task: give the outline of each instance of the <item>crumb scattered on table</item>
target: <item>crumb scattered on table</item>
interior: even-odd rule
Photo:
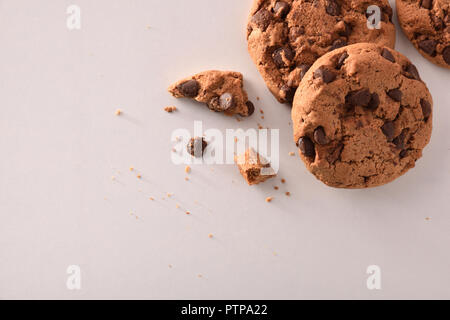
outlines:
[[[290,196],[292,194],[289,192],[284,193],[287,195],[285,196]]]
[[[272,197],[268,197],[264,200],[269,203],[273,201],[274,198]]]
[[[289,152],[289,156],[295,156],[295,152]]]
[[[115,111],[115,115],[118,116],[119,116],[123,113],[122,110],[118,109]]]
[[[192,172],[191,171],[191,167],[190,166],[186,166],[185,168],[185,172],[188,173]]]
[[[279,187],[278,186],[274,186],[274,190],[279,190]]]
[[[168,113],[172,113],[178,110],[175,106],[168,106],[164,108],[164,112],[165,111]]]
[[[282,184],[286,183],[286,180],[285,179],[281,179],[281,183],[284,183]]]

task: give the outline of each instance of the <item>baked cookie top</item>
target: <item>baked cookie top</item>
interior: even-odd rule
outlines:
[[[395,43],[395,28],[392,22],[392,10],[387,0],[286,0],[282,1],[272,0],[255,0],[250,16],[247,29],[248,50],[270,90],[280,102],[291,102],[302,77],[316,59],[334,49],[350,44],[361,42],[372,42],[383,46],[394,47]],[[369,29],[366,14],[368,7],[374,5],[380,7],[381,23],[378,29]]]
[[[398,19],[400,24],[404,32],[409,39],[424,57],[430,61],[440,66],[450,69],[450,0],[396,0]]]
[[[217,112],[222,112],[228,115],[238,114],[245,117],[251,116],[254,112],[254,106],[252,102],[248,100],[248,96],[243,87],[243,77],[241,73],[232,71],[223,71],[212,70],[205,71],[179,81],[171,85],[168,90],[175,98],[190,98],[207,105],[210,110]]]
[[[403,55],[389,48],[367,43],[362,43],[335,50],[318,59],[306,74],[295,96],[292,113],[294,129],[294,139],[299,148],[300,155],[307,167],[316,177],[329,186],[344,188],[364,188],[378,186],[388,183],[407,172],[422,155],[422,150],[429,142],[432,131],[432,97],[414,65]]]

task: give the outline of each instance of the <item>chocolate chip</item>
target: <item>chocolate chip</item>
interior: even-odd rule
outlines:
[[[437,42],[434,40],[424,40],[419,42],[419,48],[421,49],[427,54],[431,56],[435,56],[436,52],[436,48]]]
[[[386,59],[394,63],[396,62],[394,57],[390,51],[388,49],[384,48],[383,47],[382,54],[380,55]]]
[[[326,4],[326,11],[329,15],[334,16],[340,15],[340,13],[341,9],[339,4],[334,0],[328,0]]]
[[[320,126],[319,128],[318,126],[314,132],[314,139],[317,144],[321,145],[325,145],[329,143],[329,140],[327,136],[326,135],[324,128]]]
[[[327,84],[335,80],[336,78],[336,74],[333,73],[323,66],[322,66],[315,70],[314,73],[314,79],[321,78],[323,82]]]
[[[411,63],[405,67],[406,76],[411,79],[420,80],[421,80],[419,73],[416,67]]]
[[[338,40],[335,40],[329,50],[330,51],[332,51],[339,48],[343,47],[347,45],[347,42],[345,40],[341,39],[336,39]]]
[[[202,137],[195,137],[197,138],[192,138],[187,145],[187,149],[188,153],[192,155],[193,157],[200,158],[202,157],[205,149],[206,149],[207,145],[207,144],[206,140]]]
[[[347,52],[343,52],[345,53],[342,53],[338,60],[336,67],[337,70],[340,70],[345,62],[345,61],[349,56]]]
[[[251,101],[247,101],[246,103],[247,109],[248,107],[248,112],[247,116],[251,116],[254,113],[255,109],[254,105]]]
[[[291,87],[287,85],[283,85],[281,88],[282,93],[283,91],[284,98],[286,101],[287,102],[291,103],[293,102],[296,91],[296,88]]]
[[[371,100],[372,96],[370,93],[369,89],[361,89],[361,90],[350,92],[346,97],[346,102],[353,106],[360,106],[367,107],[369,104]]]
[[[388,141],[392,141],[393,137],[394,139],[395,128],[394,123],[391,121],[387,121],[381,128],[382,132],[384,133],[388,140]]]
[[[289,33],[289,38],[291,42],[296,42],[296,41],[300,36],[305,34],[305,30],[304,27],[300,26],[302,27],[294,27],[290,28]]]
[[[283,18],[287,15],[290,9],[290,5],[287,3],[283,1],[277,1],[274,7],[274,12],[278,17]]]
[[[269,25],[272,18],[272,16],[270,12],[265,9],[261,9],[252,17],[251,22],[255,24],[258,28],[264,31],[266,30]]]
[[[314,156],[315,158],[315,146],[311,139],[307,137],[303,137],[299,139],[297,144],[300,150],[304,156],[313,158]]]
[[[450,64],[450,46],[448,46],[443,50],[442,55],[444,60],[449,66]]]
[[[402,159],[406,157],[407,155],[408,150],[402,150],[400,153],[400,158]]]
[[[432,0],[422,0],[421,3],[421,7],[425,8],[426,9],[430,9],[432,6]]]
[[[432,109],[431,104],[427,101],[423,99],[422,98],[420,102],[422,110],[422,111],[424,118],[425,121],[427,121],[431,115],[432,111]]]
[[[225,111],[234,107],[235,105],[235,101],[232,94],[230,93],[225,93],[221,95],[219,99],[219,105],[221,110],[219,111]]]
[[[178,85],[177,88],[185,97],[193,98],[197,96],[199,91],[200,87],[199,83],[195,80],[189,80],[185,82]]]
[[[387,95],[392,99],[397,102],[401,102],[402,96],[402,91],[401,91],[398,89],[392,89],[387,92]]]
[[[311,66],[309,65],[303,64],[299,66],[300,70],[301,70],[300,73],[300,80],[303,79],[303,78],[307,72],[310,68]]]
[[[402,150],[405,148],[405,142],[406,136],[408,132],[408,129],[404,129],[399,136],[394,139],[393,142],[396,146],[397,149]]]
[[[285,47],[282,47],[275,50],[272,55],[274,61],[276,65],[280,68],[282,68],[290,65],[290,62],[294,59],[294,55],[293,51],[289,48]]]
[[[367,108],[371,110],[376,110],[378,107],[380,103],[379,95],[377,93],[373,93],[370,100],[368,105]]]

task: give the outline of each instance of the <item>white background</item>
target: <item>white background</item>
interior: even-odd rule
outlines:
[[[247,53],[245,31],[252,0],[170,0],[98,0],[46,1],[0,0],[0,298],[167,298],[282,299],[341,298],[345,299],[450,298],[450,221],[449,212],[450,126],[450,72],[426,61],[398,30],[397,48],[415,63],[434,98],[434,129],[432,141],[414,170],[388,186],[367,190],[338,190],[326,187],[309,174],[298,157],[290,157],[288,153],[296,150],[292,137],[289,107],[278,104],[269,92]],[[205,128],[256,128],[258,123],[281,131],[281,168],[278,178],[258,186],[248,187],[235,166],[193,166],[189,182],[185,181],[184,166],[174,166],[171,161],[171,132],[178,128],[193,129],[193,120],[202,120]],[[242,122],[211,112],[195,103],[173,99],[165,90],[171,82],[207,69],[230,69],[243,72],[250,98],[265,112],[265,121],[258,113]],[[69,4],[78,4],[82,11],[82,27],[78,32],[66,29],[66,10]],[[82,290],[70,292],[66,287],[66,267],[79,264],[82,271]],[[366,286],[368,265],[380,265],[382,272],[382,291],[369,291]],[[177,105],[179,112],[168,115],[162,108],[168,105]],[[125,112],[120,118],[113,114],[118,107]],[[268,195],[275,198],[270,204],[263,201]],[[189,217],[177,204],[192,212]]]

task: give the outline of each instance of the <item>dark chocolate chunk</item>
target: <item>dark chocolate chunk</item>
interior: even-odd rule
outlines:
[[[394,57],[390,51],[388,49],[384,48],[383,47],[382,53],[381,55],[386,59],[394,63],[396,62]]]
[[[289,48],[285,47],[282,47],[275,50],[272,55],[274,61],[276,65],[280,68],[289,66],[291,61],[294,59],[294,55],[293,51]]]
[[[361,89],[361,90],[350,92],[346,97],[346,102],[353,106],[360,106],[367,107],[369,104],[371,100],[372,96],[370,93],[369,89]]]
[[[416,67],[411,63],[410,63],[405,67],[404,71],[406,72],[406,76],[411,79],[419,80],[420,81],[421,79],[418,71]]]
[[[261,9],[252,17],[251,22],[257,26],[260,29],[264,31],[266,30],[269,25],[272,18],[272,16],[270,12],[265,9]]]
[[[382,132],[384,133],[388,140],[388,141],[392,141],[393,137],[394,139],[395,128],[394,123],[391,121],[387,121],[389,122],[385,122],[385,123],[381,128]]]
[[[345,62],[345,61],[349,56],[347,52],[343,52],[345,53],[342,53],[337,62],[336,69],[340,70]]]
[[[344,29],[338,32],[339,35],[342,36],[347,37],[351,34],[352,30],[352,28],[348,23],[344,22]]]
[[[406,136],[408,132],[408,129],[404,129],[399,136],[394,139],[393,142],[396,146],[397,149],[401,150],[405,149],[405,142]]]
[[[200,87],[199,83],[195,80],[189,80],[177,86],[177,88],[185,97],[192,98],[196,97],[200,88]]]
[[[372,110],[376,110],[378,107],[380,103],[379,95],[377,93],[373,93],[371,96],[371,98],[368,105],[367,106],[368,109]]]
[[[424,118],[425,121],[427,121],[431,115],[432,111],[432,109],[431,105],[427,100],[421,99],[420,103],[421,105],[422,111]]]
[[[395,101],[400,102],[401,102],[402,96],[402,91],[401,91],[398,89],[391,89],[393,90],[389,90],[387,93],[388,96]]]
[[[248,109],[248,115],[246,116],[250,116],[254,113],[255,109],[254,105],[251,101],[247,101],[246,104],[246,105]]]
[[[299,139],[297,144],[300,150],[304,156],[313,158],[314,156],[315,158],[315,146],[314,144],[309,137],[303,137]]]
[[[420,5],[422,5],[420,6],[426,9],[431,9],[432,5],[432,0],[422,0]]]
[[[321,145],[325,145],[329,143],[329,140],[327,136],[326,135],[324,128],[320,126],[321,127],[316,128],[316,129],[314,132],[314,139],[317,144]]]
[[[291,6],[287,3],[283,1],[277,1],[273,9],[275,14],[279,17],[282,18],[287,17],[285,16],[289,13],[290,7]]]
[[[431,56],[435,56],[436,52],[436,48],[437,42],[434,40],[423,40],[418,43],[420,49],[421,49],[427,54]]]
[[[314,77],[315,79],[320,78],[324,81],[323,82],[327,84],[335,80],[336,78],[336,74],[332,72],[323,66],[322,66],[315,70],[314,73]]]

